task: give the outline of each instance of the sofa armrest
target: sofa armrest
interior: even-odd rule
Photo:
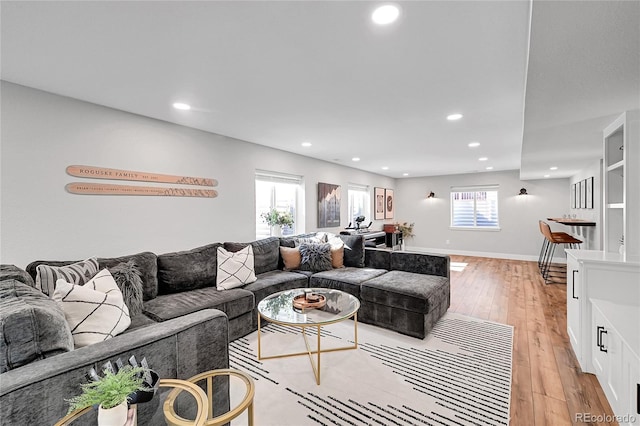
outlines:
[[[0,281],[14,279],[32,287],[35,288],[35,284],[31,276],[24,270],[14,265],[2,264],[0,267]]]
[[[408,272],[446,277],[450,278],[450,258],[446,255],[442,255],[399,251],[400,252],[391,252],[390,269]]]
[[[99,372],[105,362],[121,358],[124,363],[134,354],[139,361],[144,357],[161,378],[171,378],[186,379],[204,371],[229,367],[228,340],[228,320],[225,314],[218,310],[208,309],[131,331],[109,340],[28,364],[0,375],[0,416],[3,420],[3,425],[53,424],[67,413],[68,406],[67,399],[80,393],[79,384],[86,382],[85,375],[92,366]],[[159,397],[138,407],[139,424],[155,424],[162,419],[162,407]]]

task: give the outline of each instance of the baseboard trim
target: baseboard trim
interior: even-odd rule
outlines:
[[[484,252],[474,251],[469,251],[450,249],[417,247],[413,246],[406,246],[406,250],[424,253],[437,253],[451,255],[456,255],[491,258],[506,259],[528,261],[538,261],[538,255],[534,256],[530,255],[523,255],[507,253]],[[562,257],[554,256],[553,263],[566,264],[566,258]]]

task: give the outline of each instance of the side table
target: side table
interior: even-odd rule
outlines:
[[[233,369],[221,369],[217,370],[213,370],[199,374],[186,380],[194,385],[204,381],[208,404],[204,404],[208,409],[206,420],[202,423],[195,423],[209,426],[220,426],[228,423],[247,410],[248,420],[248,426],[253,426],[253,401],[255,393],[255,385],[252,378],[244,372]],[[239,379],[245,386],[245,392],[241,401],[227,412],[214,416],[213,409],[213,397],[214,393],[213,378],[218,376],[228,376],[230,379],[235,378]],[[182,425],[186,423],[175,423],[169,422],[169,418],[180,419],[180,417],[174,412],[173,403],[183,389],[174,389],[167,397],[164,408],[165,416],[169,424]]]

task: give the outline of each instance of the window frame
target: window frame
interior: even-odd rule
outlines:
[[[499,210],[500,198],[499,185],[479,185],[477,186],[452,186],[450,189],[450,229],[453,230],[490,231],[501,231]],[[473,202],[473,214],[474,226],[466,226],[454,225],[454,194],[459,193],[470,193],[468,192],[474,193]],[[496,202],[495,206],[496,224],[495,226],[477,226],[478,209],[477,202],[478,202],[478,198],[477,194],[481,192],[495,192]]]
[[[304,180],[303,176],[263,170],[256,170],[254,178],[254,193],[255,233],[256,239],[266,238],[264,234],[258,232],[258,226],[261,224],[268,227],[259,216],[263,212],[258,210],[258,204],[257,199],[258,195],[257,186],[258,181],[277,184],[277,183],[295,185],[294,218],[294,226],[292,235],[305,233],[305,220],[304,209],[305,201]],[[277,203],[277,197],[274,187],[270,196],[270,208],[275,207]]]
[[[364,194],[366,197],[363,204],[365,220],[364,226],[374,220],[370,217],[371,211],[371,196],[370,187],[367,185],[352,183],[348,183],[347,190],[348,207],[347,205],[348,213],[348,220],[351,224],[351,226],[355,226],[355,217],[352,216],[352,192],[358,192]]]

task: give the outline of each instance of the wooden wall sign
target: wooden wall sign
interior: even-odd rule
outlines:
[[[109,184],[74,182],[65,185],[67,191],[74,194],[89,195],[126,195],[149,196],[197,197],[214,198],[218,195],[217,191],[210,189],[179,188],[175,187],[162,187],[140,186]]]
[[[80,165],[71,165],[66,168],[66,171],[70,176],[98,179],[138,181],[179,184],[206,186],[217,186],[218,182],[214,179],[198,177],[181,176],[151,173],[128,170],[124,170]]]

